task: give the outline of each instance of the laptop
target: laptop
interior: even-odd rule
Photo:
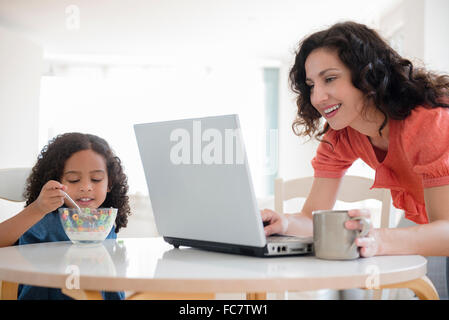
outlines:
[[[276,235],[265,237],[263,224],[256,200],[240,128],[238,114],[139,124],[134,125],[137,142],[144,171],[157,230],[164,240],[175,247],[186,246],[214,251],[263,257],[306,254],[313,252],[312,237],[305,238]]]

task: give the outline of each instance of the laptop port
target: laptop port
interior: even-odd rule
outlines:
[[[287,249],[286,246],[283,246],[281,250],[284,252],[288,250]]]

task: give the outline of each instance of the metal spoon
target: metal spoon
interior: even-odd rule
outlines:
[[[64,194],[67,199],[77,208],[79,214],[82,215],[82,211],[80,207],[77,204],[65,191],[61,190]]]

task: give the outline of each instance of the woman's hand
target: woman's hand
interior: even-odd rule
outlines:
[[[261,210],[262,221],[269,224],[264,227],[265,235],[268,236],[274,234],[285,234],[287,231],[288,225],[288,221],[286,216],[269,209],[262,209],[264,210]]]
[[[65,196],[62,190],[66,191],[67,187],[66,186],[54,180],[50,180],[43,186],[40,193],[38,197],[34,202],[36,209],[43,215],[44,215],[55,210],[64,204],[64,198]]]
[[[378,254],[380,245],[379,241],[378,232],[375,228],[374,230],[371,225],[367,236],[363,237],[356,238],[355,242],[358,247],[360,247],[360,255],[363,257],[370,257],[374,256]],[[354,209],[356,210],[349,210],[347,214],[351,217],[363,217],[370,220],[371,215],[369,210],[365,209],[359,209],[361,210]],[[362,222],[358,220],[351,220],[345,222],[345,227],[350,230],[362,230],[363,226]]]

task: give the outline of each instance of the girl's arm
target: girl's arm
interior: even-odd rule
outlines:
[[[0,247],[4,247],[13,245],[24,233],[36,223],[43,218],[45,214],[44,214],[39,210],[34,202],[19,213],[11,218],[0,223]]]
[[[335,203],[339,187],[342,180],[341,178],[315,178],[308,196],[302,209],[301,212],[294,214],[280,214],[268,209],[261,210],[262,220],[270,222],[268,226],[265,227],[265,234],[268,235],[276,233],[281,234],[286,234],[300,236],[313,236],[313,227],[312,212],[316,210],[323,210],[332,209]]]
[[[0,224],[0,247],[11,246],[30,228],[44,217],[48,213],[54,211],[64,203],[64,194],[60,191],[65,189],[66,187],[58,182],[51,180],[44,185],[38,198],[19,213],[11,218],[1,223]]]

